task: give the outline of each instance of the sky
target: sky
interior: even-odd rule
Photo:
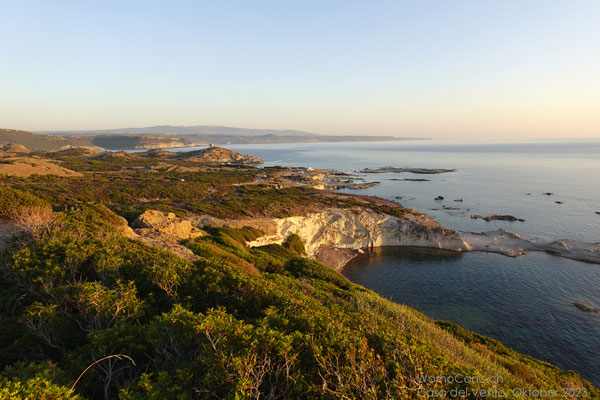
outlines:
[[[160,125],[219,125],[252,128],[295,129],[327,134],[422,136],[443,139],[563,138],[600,137],[600,0],[542,0],[286,1],[182,1],[0,0],[0,127],[30,130],[78,130]]]

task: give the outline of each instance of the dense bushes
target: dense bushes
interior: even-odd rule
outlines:
[[[69,381],[59,369],[53,364],[49,362],[45,362],[38,364],[27,364],[20,362],[13,366],[7,367],[0,375],[0,399],[25,400],[33,399],[40,400],[69,399],[80,399],[70,388]]]
[[[343,277],[340,273],[316,261],[304,258],[294,257],[287,262],[285,266],[285,270],[295,277],[300,278],[315,278],[332,284],[343,289],[349,289],[352,285],[348,280]]]
[[[31,207],[47,208],[51,206],[46,202],[29,193],[25,192],[9,187],[0,187],[0,217],[10,218],[16,210],[23,208],[33,208]]]
[[[305,249],[304,244],[301,238],[296,234],[290,234],[283,243],[282,246],[287,249],[299,255],[304,255],[305,253]]]
[[[280,189],[273,189],[263,184],[248,184],[262,171],[255,168],[217,168],[194,172],[180,172],[164,170],[122,172],[118,163],[115,171],[88,172],[82,177],[34,176],[28,178],[10,177],[3,180],[2,184],[7,184],[39,197],[52,204],[55,210],[62,210],[88,203],[104,204],[129,220],[148,209],[186,213],[208,214],[221,218],[232,218],[265,216],[270,217],[286,217],[319,211],[324,207],[366,207],[375,211],[401,217],[407,211],[403,208],[368,203],[346,195],[342,196],[325,195],[321,192],[307,187],[291,187]],[[95,159],[91,160],[76,158],[81,162],[106,162]],[[261,173],[274,174],[277,170],[265,169]]]
[[[342,275],[317,262],[300,257],[302,245],[296,236],[281,244],[249,249],[245,243],[261,233],[251,229],[213,229],[205,236],[189,242],[188,246],[202,258],[191,264],[175,255],[120,236],[119,219],[103,206],[89,206],[59,214],[52,230],[17,247],[3,258],[0,297],[0,363],[4,371],[0,376],[0,398],[77,398],[69,389],[88,365],[111,354],[126,354],[136,363],[114,357],[95,363],[76,385],[75,393],[84,398],[160,399],[227,398],[346,398],[350,399],[417,398],[419,389],[486,389],[518,387],[586,387],[590,398],[599,398],[596,390],[577,376],[487,342],[477,336],[440,323],[444,329],[410,308],[397,305],[347,281]],[[503,384],[423,382],[421,376],[453,376],[457,374],[488,376],[502,374]]]

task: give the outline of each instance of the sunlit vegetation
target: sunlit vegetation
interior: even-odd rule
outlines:
[[[206,214],[221,218],[265,217],[285,217],[304,214],[321,210],[325,206],[348,207],[367,207],[379,212],[401,217],[406,211],[400,207],[396,207],[368,204],[348,196],[336,196],[307,187],[291,187],[275,189],[264,183],[253,183],[258,175],[275,176],[280,169],[276,168],[259,169],[251,167],[207,167],[202,170],[191,172],[179,172],[163,170],[114,172],[113,168],[120,171],[122,162],[128,163],[127,158],[117,158],[115,162],[108,162],[104,159],[88,159],[69,155],[60,159],[75,160],[79,163],[101,163],[102,171],[90,172],[68,163],[62,165],[86,173],[80,177],[37,176],[33,175],[27,178],[7,177],[0,179],[0,185],[11,186],[39,197],[51,204],[57,211],[89,203],[103,204],[128,219],[133,218],[149,208],[175,212],[180,215],[185,213]],[[135,158],[131,162],[157,162],[147,158]]]
[[[419,389],[491,389],[519,387],[586,388],[589,398],[599,398],[599,392],[576,375],[507,349],[497,342],[444,322],[436,323],[412,309],[391,302],[345,279],[342,275],[317,262],[303,257],[303,242],[293,234],[283,244],[251,248],[246,245],[263,233],[253,228],[212,228],[205,235],[186,243],[201,258],[193,263],[121,235],[122,220],[103,205],[87,205],[58,213],[51,229],[36,235],[24,233],[1,255],[2,275],[0,282],[0,398],[66,398],[176,399],[211,398],[333,398],[338,399],[417,398]],[[504,377],[502,383],[422,383],[422,376],[453,376],[457,374]],[[132,359],[112,357],[94,364],[73,387],[80,374],[94,362],[113,354],[124,354]]]

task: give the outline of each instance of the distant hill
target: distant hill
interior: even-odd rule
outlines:
[[[5,145],[13,143],[22,145],[33,151],[40,151],[57,150],[62,148],[77,147],[93,147],[92,138],[71,137],[67,137],[55,135],[41,135],[26,131],[11,129],[0,129],[0,145]]]
[[[222,144],[269,143],[314,142],[342,142],[367,141],[411,140],[424,138],[385,136],[355,135],[322,135],[304,131],[294,130],[254,129],[220,126],[201,125],[189,126],[182,126],[160,125],[162,126],[141,127],[101,130],[53,131],[45,131],[37,133],[67,136],[105,136],[132,135],[171,136],[176,137],[185,142],[195,141]]]
[[[68,136],[85,136],[108,135],[130,135],[134,134],[139,135],[154,134],[169,135],[198,135],[207,136],[218,135],[241,136],[262,136],[266,135],[285,136],[320,136],[313,133],[303,131],[293,130],[252,129],[220,126],[199,125],[193,126],[181,126],[161,125],[163,126],[141,127],[101,130],[62,131],[46,131],[38,133],[63,135]]]
[[[49,131],[33,133],[28,131],[9,129],[0,129],[0,146],[12,143],[22,145],[34,151],[48,151],[72,148],[89,148],[99,150],[123,150],[204,146],[210,144],[260,144],[285,143],[340,142],[410,140],[423,138],[416,138],[385,136],[320,135],[308,132],[289,130],[266,130],[211,126],[156,126],[145,128],[134,128],[88,131]]]

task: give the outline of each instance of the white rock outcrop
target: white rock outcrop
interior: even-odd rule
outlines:
[[[468,246],[457,232],[445,228],[432,218],[416,212],[412,212],[401,218],[385,214],[380,214],[368,209],[353,210],[349,209],[332,208],[316,213],[312,213],[305,216],[291,217],[272,220],[273,226],[270,233],[249,243],[250,246],[258,246],[275,243],[282,243],[290,234],[297,234],[304,241],[307,254],[313,256],[319,247],[324,245],[342,248],[359,249],[371,247],[390,246],[412,246],[429,247],[460,251],[470,250]],[[245,225],[252,225],[249,220],[245,220]]]
[[[500,253],[508,256],[517,257],[525,254],[530,251],[535,251],[546,252],[553,255],[575,260],[593,263],[600,263],[600,243],[596,242],[586,242],[569,239],[548,241],[543,239],[524,239],[520,235],[501,229],[479,233],[467,232],[460,233],[468,244],[472,251],[480,251]]]
[[[362,249],[371,247],[390,246],[410,246],[436,248],[460,252],[465,251],[480,251],[497,253],[513,257],[524,255],[529,251],[540,251],[567,258],[600,264],[600,243],[579,242],[571,240],[553,241],[529,240],[522,238],[517,234],[500,229],[483,233],[459,232],[445,228],[430,216],[411,210],[401,218],[385,214],[377,213],[367,208],[353,209],[330,208],[319,212],[306,215],[279,219],[273,218],[259,218],[239,220],[223,220],[208,216],[197,216],[192,223],[198,226],[227,226],[240,228],[246,225],[261,229],[267,234],[247,244],[251,246],[258,246],[276,243],[280,244],[291,234],[297,234],[304,241],[307,255],[315,258],[336,269],[340,269]],[[335,251],[341,248],[345,251]],[[357,251],[352,253],[349,249]]]

